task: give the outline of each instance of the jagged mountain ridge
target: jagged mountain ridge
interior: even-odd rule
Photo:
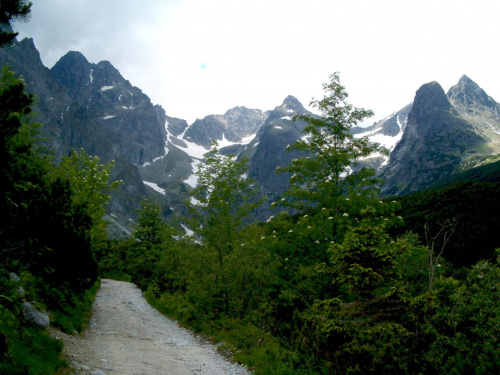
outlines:
[[[141,90],[131,85],[109,62],[89,63],[80,52],[68,52],[51,70],[44,67],[32,40],[26,39],[0,53],[0,62],[10,62],[15,71],[23,75],[29,87],[39,98],[35,110],[40,113],[40,120],[44,125],[44,134],[52,138],[50,145],[55,151],[57,157],[67,154],[69,149],[83,147],[89,154],[98,155],[104,161],[115,159],[117,164],[112,176],[127,182],[114,195],[109,210],[124,225],[129,225],[135,218],[135,210],[142,198],[148,196],[162,204],[165,214],[184,214],[189,190],[195,183],[194,173],[212,139],[218,140],[222,153],[249,158],[249,176],[255,180],[259,190],[268,199],[256,217],[266,219],[272,212],[269,204],[280,197],[287,187],[289,176],[285,174],[275,174],[276,167],[287,165],[296,155],[286,152],[286,147],[302,137],[303,123],[291,121],[293,114],[309,113],[298,100],[290,96],[285,99],[282,105],[267,111],[236,107],[221,115],[210,115],[190,125],[184,120],[167,116],[161,107],[153,104]],[[424,188],[436,178],[475,166],[492,159],[499,151],[500,138],[499,105],[465,75],[445,96],[434,84],[417,93],[415,100],[400,110],[367,128],[353,128],[355,137],[366,136],[391,150],[391,159],[382,155],[373,155],[360,161],[360,166],[375,167],[387,181],[383,194],[401,194]],[[428,154],[428,150],[436,150],[438,157],[453,161],[436,174],[426,169],[437,167]],[[440,147],[436,142],[422,141],[421,137],[431,139],[438,136],[455,140],[459,148],[445,142]],[[430,126],[431,122],[444,123],[444,126]],[[454,124],[458,124],[459,131],[453,132]]]
[[[438,82],[432,82],[422,86],[417,92],[411,110],[408,115],[408,123],[400,141],[391,153],[388,165],[383,169],[380,175],[386,183],[382,189],[383,195],[406,194],[422,190],[439,180],[463,169],[468,160],[492,156],[496,154],[499,150],[485,147],[491,140],[484,135],[488,126],[478,120],[475,125],[465,119],[448,99],[451,94],[457,97],[466,97],[471,84],[463,85],[463,82],[451,88],[447,96]]]
[[[395,113],[367,128],[356,127],[352,130],[356,137],[368,136],[371,141],[379,143],[390,150],[390,157],[378,154],[362,159],[357,168],[366,166],[376,169],[385,181],[382,191],[383,195],[404,194],[419,191],[434,185],[438,180],[497,160],[500,153],[500,105],[467,76],[463,75],[457,84],[450,88],[446,94],[438,83],[434,82],[424,85],[418,90],[414,101]],[[413,108],[418,99],[417,107]],[[473,174],[462,175],[471,177]]]
[[[391,152],[400,140],[406,128],[408,119],[408,115],[412,108],[413,102],[404,107],[400,110],[392,114],[368,127],[354,127],[352,130],[353,135],[357,138],[368,137],[372,142],[377,143],[384,147]],[[360,160],[357,165],[353,166],[354,171],[358,170],[363,167],[367,167],[372,168],[378,171],[389,162],[389,156],[381,153],[376,153]]]
[[[255,135],[258,130],[264,123],[268,116],[268,112],[263,112],[258,109],[250,109],[240,106],[229,110],[223,115],[208,115],[202,119],[198,119],[190,126],[185,135],[185,139],[207,147],[210,146],[212,139],[223,141],[225,140],[236,143],[242,142],[244,138]]]
[[[24,39],[8,49],[0,51],[0,63],[9,63],[16,72],[24,77],[29,89],[39,98],[35,105],[35,111],[40,114],[38,120],[44,124],[42,136],[51,138],[49,147],[54,150],[57,159],[68,154],[70,149],[84,148],[88,154],[99,156],[103,162],[115,160],[116,166],[111,177],[124,180],[125,184],[113,194],[110,208],[111,220],[122,219],[119,224],[127,226],[133,221],[142,198],[151,197],[164,205],[164,214],[175,212],[183,215],[185,208],[184,202],[188,195],[188,190],[195,184],[194,173],[198,164],[208,150],[211,139],[217,139],[224,153],[239,154],[256,135],[272,114],[281,121],[284,116],[273,111],[264,111],[239,107],[228,110],[224,115],[210,115],[190,125],[184,120],[167,116],[161,107],[153,105],[147,96],[138,88],[133,86],[108,62],[90,63],[80,52],[70,51],[50,69],[44,67],[32,39]],[[296,99],[286,98],[281,110],[288,111],[286,103],[300,104]],[[287,112],[290,120],[292,114]]]
[[[110,63],[90,64],[80,52],[68,52],[51,70],[44,66],[32,39],[25,39],[7,48],[0,49],[0,64],[7,64],[18,74],[22,75],[30,91],[36,95],[33,111],[37,114],[36,121],[43,123],[42,136],[49,139],[48,146],[54,153],[57,160],[69,153],[70,149],[84,148],[88,154],[99,156],[102,162],[115,160],[116,166],[112,173],[112,178],[122,180],[126,183],[113,193],[110,210],[123,217],[124,223],[128,225],[136,216],[135,208],[139,208],[141,199],[149,195],[135,164],[149,158],[159,152],[163,152],[164,145],[161,140],[164,136],[163,114],[161,108],[153,106],[148,97],[124,79]],[[168,206],[164,205],[164,214],[172,213]]]

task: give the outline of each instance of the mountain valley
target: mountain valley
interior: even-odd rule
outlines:
[[[128,236],[136,219],[141,200],[148,197],[162,206],[162,216],[180,219],[187,214],[185,202],[189,199],[189,192],[196,184],[195,172],[213,140],[217,140],[221,154],[248,159],[248,176],[254,180],[260,195],[267,198],[252,218],[264,220],[278,211],[270,206],[287,190],[290,176],[285,173],[275,174],[276,168],[288,165],[298,154],[286,151],[287,147],[303,137],[304,123],[292,121],[293,115],[310,114],[296,98],[289,96],[272,110],[251,109],[240,106],[230,109],[221,115],[209,115],[190,124],[184,120],[168,116],[161,106],[152,103],[146,94],[129,82],[106,60],[93,65],[79,52],[70,51],[50,69],[44,66],[32,39],[26,39],[0,51],[0,64],[9,64],[14,71],[21,75],[37,98],[35,106],[37,121],[43,124],[42,134],[57,161],[71,150],[83,148],[89,155],[97,155],[102,162],[115,161],[112,178],[125,181],[113,194],[108,211],[113,237]],[[444,178],[497,161],[500,153],[500,105],[466,75],[446,93],[437,82],[426,83],[418,89],[412,103],[368,127],[352,128],[353,137],[365,137],[388,148],[390,155],[375,154],[361,160],[351,168],[355,171],[364,166],[374,168],[385,181],[382,191],[383,196],[406,194],[423,190]]]

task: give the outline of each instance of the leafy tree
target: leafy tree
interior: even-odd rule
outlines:
[[[142,243],[145,249],[150,249],[156,246],[163,244],[164,242],[172,239],[172,230],[161,217],[161,211],[159,206],[149,200],[144,199],[141,205],[141,209],[137,211],[139,212],[138,222],[135,226],[136,230],[133,232],[133,236]]]
[[[0,256],[1,260],[0,271],[0,373],[19,374],[32,373],[53,374],[65,363],[58,357],[62,347],[60,342],[49,337],[47,330],[27,324],[22,315],[22,300],[36,301],[51,311],[51,323],[64,325],[70,331],[81,326],[86,312],[84,306],[90,308],[85,290],[96,282],[98,271],[90,246],[89,233],[91,222],[84,205],[74,203],[68,182],[48,177],[51,166],[48,153],[36,145],[38,138],[38,124],[31,122],[33,95],[27,93],[24,81],[7,68],[3,68],[0,77]],[[10,25],[11,20],[26,20],[32,4],[24,1],[2,0],[0,4],[0,46],[12,40],[16,34],[11,32]],[[12,282],[9,272],[16,272],[20,277],[20,281]],[[18,293],[21,282],[26,294]]]
[[[11,23],[14,21],[18,21],[25,22],[29,20],[30,16],[31,9],[32,3],[24,0],[2,0],[0,7],[0,46],[11,43],[14,38],[19,34],[17,33],[11,32]]]
[[[3,68],[2,75],[0,82],[0,177],[1,181],[0,186],[1,191],[0,206],[4,212],[17,206],[15,194],[17,190],[27,191],[33,183],[29,181],[36,177],[30,174],[31,170],[25,171],[23,167],[28,166],[32,160],[34,139],[31,132],[28,130],[29,126],[26,118],[31,112],[31,105],[33,102],[33,95],[25,93],[25,86],[24,81],[7,68]]]
[[[194,230],[201,238],[204,245],[213,249],[217,254],[219,265],[222,270],[224,256],[231,252],[238,232],[242,225],[243,221],[260,202],[253,200],[255,194],[251,187],[252,181],[245,177],[246,169],[246,160],[238,161],[219,153],[216,142],[214,142],[210,151],[196,173],[198,183],[196,188],[192,190],[191,194],[194,199],[190,205],[194,216]]]
[[[203,163],[196,173],[198,180],[197,186],[192,192],[192,200],[190,206],[193,213],[193,230],[201,238],[206,255],[213,254],[216,265],[214,279],[215,291],[224,302],[224,310],[227,311],[229,300],[226,277],[224,269],[227,256],[234,250],[243,221],[260,202],[254,199],[254,192],[251,187],[252,181],[245,177],[246,167],[246,159],[238,161],[218,153],[217,143],[213,141],[211,150],[206,155]]]
[[[293,119],[303,121],[308,124],[304,129],[305,136],[290,147],[289,150],[298,150],[304,152],[308,155],[293,161],[286,171],[297,174],[291,179],[292,189],[290,195],[305,201],[330,206],[329,199],[334,199],[345,192],[344,183],[352,165],[357,159],[382,150],[379,146],[370,143],[367,138],[356,138],[350,133],[350,129],[364,119],[373,115],[372,111],[353,107],[347,100],[348,95],[341,83],[338,73],[330,75],[330,82],[323,84],[325,95],[322,100],[313,100],[310,104],[321,112],[321,117],[310,115],[295,115]]]
[[[317,301],[302,314],[304,325],[298,336],[301,348],[314,357],[318,365],[331,368],[333,373],[405,373],[407,369],[405,342],[412,334],[403,323],[401,317],[406,307],[404,283],[397,263],[402,254],[408,250],[409,246],[404,240],[394,241],[388,236],[386,227],[389,220],[380,216],[374,206],[361,210],[363,217],[358,224],[349,228],[341,244],[331,244],[329,249],[330,265],[322,269],[329,275],[337,293],[333,298]]]
[[[360,212],[365,216],[358,225],[351,227],[347,233],[342,244],[334,244],[330,247],[332,274],[332,282],[338,285],[349,298],[356,298],[371,299],[375,298],[375,293],[382,285],[386,285],[399,279],[401,275],[395,274],[397,255],[403,251],[401,243],[397,243],[390,238],[387,232],[384,219],[379,217],[374,207],[368,207]]]
[[[77,204],[72,198],[73,192],[68,182],[57,179],[38,186],[39,190],[30,200],[26,208],[24,222],[21,228],[27,241],[24,246],[27,256],[22,260],[31,273],[43,279],[45,283],[58,288],[68,286],[75,291],[81,291],[91,286],[96,280],[98,276],[98,267],[92,251],[90,234],[92,226],[92,219],[88,214],[85,205]],[[50,301],[52,307],[57,307],[58,300]]]
[[[29,249],[28,234],[29,220],[28,211],[32,202],[38,200],[45,189],[49,189],[46,176],[50,165],[47,158],[35,145],[39,125],[34,123],[30,122],[31,107],[33,96],[25,92],[25,82],[8,69],[4,67],[0,81],[0,241],[2,245],[0,252],[6,263],[13,260],[22,259],[29,261],[32,255]]]
[[[499,293],[500,277],[500,252],[497,250],[497,259],[492,261],[480,261],[468,270],[466,278],[462,282],[441,276],[436,281],[435,286],[436,290],[430,293],[430,307],[420,311],[426,313],[427,317],[421,327],[423,346],[429,342],[429,347],[425,354],[425,358],[429,363],[428,367],[436,372],[455,373],[493,374],[500,372],[500,297]]]
[[[93,225],[91,233],[91,237],[94,243],[104,240],[106,238],[105,229],[105,221],[102,219],[105,213],[105,209],[110,199],[109,191],[118,187],[123,182],[119,181],[110,182],[109,177],[111,171],[114,166],[114,160],[104,164],[101,164],[99,157],[87,155],[83,148],[79,152],[72,150],[69,156],[62,158],[60,164],[56,167],[52,173],[53,178],[68,180],[73,191],[72,198],[75,204],[85,206],[88,214],[93,219]]]
[[[164,284],[169,283],[165,280],[172,276],[167,274],[170,264],[166,265],[165,263],[170,263],[168,259],[165,259],[167,253],[171,254],[174,246],[174,238],[175,232],[173,228],[166,223],[164,219],[160,216],[160,207],[148,200],[143,200],[139,214],[138,223],[136,226],[136,231],[132,233],[138,242],[130,248],[127,258],[129,272],[131,273],[134,281],[143,287],[150,283],[163,283],[159,280],[163,280]]]
[[[294,120],[302,120],[308,124],[304,129],[305,136],[294,144],[288,147],[289,150],[296,150],[304,152],[304,156],[293,160],[289,166],[277,171],[292,173],[290,189],[280,203],[291,206],[303,212],[312,208],[319,210],[326,210],[327,217],[330,221],[321,221],[330,225],[329,240],[338,241],[339,226],[351,214],[347,211],[347,207],[355,207],[355,201],[377,198],[377,191],[370,188],[381,182],[374,177],[374,170],[364,169],[354,175],[350,175],[350,167],[360,158],[376,152],[385,152],[379,145],[369,143],[368,138],[356,138],[351,134],[350,129],[364,119],[373,115],[372,111],[353,107],[347,101],[348,95],[341,83],[338,72],[330,75],[330,82],[323,85],[325,94],[322,100],[314,100],[310,103],[321,112],[321,117],[307,115],[294,116]]]

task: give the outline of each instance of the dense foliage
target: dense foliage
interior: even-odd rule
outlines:
[[[308,122],[303,140],[289,148],[304,151],[304,156],[293,161],[286,171],[294,173],[290,191],[275,204],[291,207],[294,214],[284,212],[265,223],[247,224],[241,218],[248,210],[251,182],[244,179],[242,166],[232,159],[209,153],[199,173],[199,187],[193,191],[192,205],[196,212],[193,224],[194,236],[179,237],[159,216],[159,210],[146,201],[141,212],[135,242],[116,244],[101,261],[110,273],[129,275],[147,290],[146,295],[153,305],[187,325],[223,341],[236,359],[254,368],[256,374],[364,374],[368,373],[433,374],[441,372],[453,374],[491,374],[500,371],[500,306],[499,302],[500,256],[493,250],[499,245],[492,235],[482,241],[470,232],[471,225],[481,236],[497,229],[496,186],[474,184],[402,198],[381,200],[378,196],[378,182],[372,170],[365,169],[355,174],[345,173],[356,159],[379,149],[365,140],[356,140],[349,135],[351,126],[368,115],[369,111],[354,108],[346,102],[347,95],[336,73],[325,87],[325,99],[314,102],[325,116],[300,118]],[[476,210],[472,199],[489,196]]]
[[[5,67],[0,78],[0,299],[0,374],[52,374],[64,365],[59,357],[61,343],[49,337],[47,330],[32,323],[23,315],[24,301],[49,312],[51,323],[67,331],[81,330],[98,284],[98,262],[104,275],[137,282],[153,305],[189,326],[222,342],[221,348],[260,374],[491,374],[500,372],[500,254],[495,234],[498,227],[498,184],[466,184],[400,198],[381,200],[374,171],[366,168],[352,174],[350,168],[358,158],[384,151],[364,138],[358,140],[349,133],[352,127],[373,113],[351,106],[337,73],[324,86],[325,98],[312,102],[322,116],[296,116],[307,124],[303,138],[289,149],[303,154],[282,170],[291,173],[291,189],[274,204],[287,209],[264,223],[247,223],[248,213],[258,205],[250,180],[245,176],[246,161],[220,155],[215,143],[197,172],[198,182],[190,202],[192,235],[181,235],[179,229],[162,219],[158,205],[144,199],[133,239],[121,242],[106,242],[103,212],[110,196],[105,192],[118,184],[107,181],[113,163],[104,164],[83,150],[71,152],[57,167],[51,164],[50,155],[36,146],[36,125],[31,122],[32,95],[28,94],[23,80]],[[27,19],[31,3],[11,0],[0,3],[0,24],[10,26],[10,21]],[[1,31],[0,45],[12,39],[15,33]]]
[[[53,374],[65,363],[60,359],[61,343],[50,336],[46,327],[28,318],[27,309],[33,308],[39,311],[47,311],[51,324],[69,332],[83,330],[98,284],[98,268],[95,252],[104,238],[102,216],[108,197],[102,190],[115,187],[107,182],[111,165],[100,165],[98,159],[74,152],[56,167],[51,163],[52,157],[48,152],[38,146],[38,129],[40,125],[33,122],[31,106],[35,98],[27,92],[25,82],[5,66],[0,75],[0,318],[0,374]],[[2,1],[0,5],[0,25],[8,29],[11,20],[22,20],[27,18],[31,4],[24,1]],[[16,33],[2,32],[0,36],[0,45],[14,37]]]
[[[18,34],[11,31],[10,28],[12,22],[17,21],[25,22],[29,19],[31,10],[32,3],[24,0],[3,0],[0,9],[0,46],[11,43]]]
[[[397,198],[401,205],[401,212],[405,218],[405,225],[396,230],[394,234],[401,234],[405,231],[411,231],[418,234],[423,240],[425,236],[425,225],[437,233],[438,228],[448,220],[456,220],[456,229],[449,241],[444,252],[445,257],[457,268],[470,266],[481,260],[495,260],[494,249],[500,246],[498,239],[498,230],[500,226],[500,184],[491,182],[464,182],[445,188],[427,191]]]

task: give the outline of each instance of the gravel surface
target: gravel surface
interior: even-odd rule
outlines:
[[[131,375],[181,375],[192,374],[215,375],[225,374],[232,375],[250,375],[245,367],[230,362],[218,353],[215,346],[196,338],[192,333],[158,312],[147,303],[141,292],[134,284],[107,279],[103,279],[100,291],[96,295],[89,327],[83,334],[74,336],[57,333],[58,337],[64,341],[64,354],[78,375],[110,375],[114,374]]]

